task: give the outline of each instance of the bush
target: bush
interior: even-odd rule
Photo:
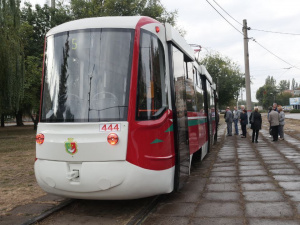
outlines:
[[[289,112],[291,113],[300,113],[300,109],[294,109]]]

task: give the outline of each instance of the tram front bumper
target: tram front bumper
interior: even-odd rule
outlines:
[[[126,161],[94,162],[67,162],[53,161],[37,159],[35,163],[35,173],[37,181],[41,188],[47,192],[54,194],[72,198],[93,199],[130,199],[146,197],[159,194],[169,193],[173,190],[174,176],[174,167],[166,170],[158,171],[149,170],[138,167]]]

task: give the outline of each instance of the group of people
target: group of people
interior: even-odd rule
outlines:
[[[230,109],[230,107],[227,107],[224,117],[227,124],[227,136],[232,136],[232,123],[234,123],[235,135],[239,135],[238,123],[240,123],[242,132],[241,138],[246,138],[247,133],[246,128],[248,122],[248,118],[247,111],[244,105],[242,105],[239,111],[235,105],[233,112]],[[280,140],[284,140],[284,134],[283,129],[285,122],[284,123],[285,116],[283,111],[282,106],[277,106],[275,102],[272,107],[270,107],[268,115],[268,120],[270,124],[270,135],[271,133],[274,141],[278,141],[278,135],[280,136]],[[253,130],[252,137],[252,142],[258,143],[259,130],[261,130],[262,126],[262,119],[261,115],[258,111],[258,107],[255,107],[249,118],[249,121],[251,125],[251,129]]]
[[[242,134],[241,138],[246,138],[246,126],[248,123],[248,119],[247,112],[244,105],[242,105],[241,108],[241,110],[238,110],[236,106],[235,106],[233,111],[230,110],[230,107],[227,107],[226,110],[224,117],[227,124],[227,136],[232,136],[232,123],[234,123],[235,133],[235,135],[239,135],[238,123],[240,122],[241,126]]]
[[[268,120],[270,124],[270,134],[273,138],[272,142],[273,141],[278,141],[278,135],[280,138],[280,140],[284,140],[284,134],[285,116],[282,106],[278,105],[275,103],[272,105],[274,106],[269,108],[268,116]]]

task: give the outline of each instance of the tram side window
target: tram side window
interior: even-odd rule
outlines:
[[[211,107],[211,87],[209,82],[207,81],[206,80],[207,93],[207,97],[208,109],[212,108]]]
[[[137,120],[151,120],[159,118],[167,108],[167,93],[165,65],[165,56],[163,46],[159,39],[154,35],[147,31],[141,30],[140,51],[139,57],[138,80],[138,84],[137,103],[136,116]]]
[[[201,81],[200,75],[198,71],[196,71],[196,75],[199,82],[197,86],[196,87],[196,102],[197,108],[199,112],[204,113],[204,94]]]
[[[187,71],[186,88],[186,96],[187,106],[187,110],[191,112],[197,111],[196,101],[194,85],[193,79],[194,75],[193,73],[195,72],[193,68],[193,67],[192,63],[187,63]]]

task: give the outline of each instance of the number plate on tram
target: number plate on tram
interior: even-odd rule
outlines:
[[[100,132],[105,132],[116,131],[120,131],[121,129],[121,124],[117,123],[110,123],[108,124],[100,124]]]

